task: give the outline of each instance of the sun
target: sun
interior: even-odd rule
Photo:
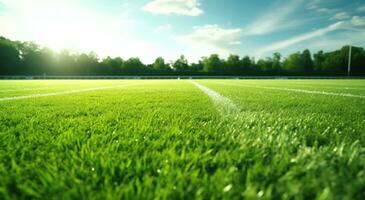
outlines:
[[[71,12],[61,8],[57,10],[52,12],[51,10],[44,12],[44,11],[36,15],[31,16],[30,23],[29,32],[35,40],[43,45],[55,50],[69,49],[82,50],[92,49],[97,47],[97,40],[94,39],[98,37],[99,32],[93,24],[91,20],[86,19],[86,16],[76,12]]]
[[[137,55],[141,48],[137,48],[140,46],[129,32],[129,24],[123,22],[123,19],[114,20],[89,10],[86,11],[81,8],[78,8],[66,6],[60,6],[56,9],[53,5],[50,7],[34,12],[38,14],[30,15],[27,30],[33,40],[42,45],[56,51],[67,49],[77,52],[87,53],[92,51],[96,53],[101,57],[110,56],[130,56]]]

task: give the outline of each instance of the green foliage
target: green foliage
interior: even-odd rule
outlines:
[[[229,56],[226,61],[226,66],[225,64],[227,72],[235,73],[239,73],[242,70],[241,65],[242,67],[240,57],[237,55],[231,55],[233,54],[229,55]]]
[[[230,75],[234,76],[245,75],[347,75],[347,68],[349,47],[347,46],[339,50],[325,53],[320,51],[312,56],[309,50],[292,54],[285,59],[278,53],[274,53],[272,57],[268,57],[264,59],[260,59],[255,63],[255,59],[247,56],[231,55],[224,59],[220,58],[218,54],[213,54],[200,60],[195,63],[190,64],[183,54],[176,61],[172,61],[168,63],[161,57],[157,58],[154,63],[146,65],[137,58],[131,58],[124,60],[119,57],[114,58],[108,57],[100,60],[95,53],[83,54],[73,53],[67,50],[57,53],[31,42],[24,42],[12,41],[0,36],[0,75],[98,75]],[[365,75],[365,49],[358,47],[353,47],[352,62],[352,75]]]
[[[2,74],[8,75],[6,74],[11,74],[12,70],[12,68],[16,68],[19,67],[20,59],[20,53],[17,48],[16,44],[11,41],[6,39],[7,38],[0,37],[0,63],[1,69],[0,67]]]
[[[284,69],[285,69],[290,72],[292,72],[298,74],[312,74],[314,67],[313,62],[310,51],[308,50],[304,50],[302,53],[298,52],[290,55],[284,62]]]
[[[199,82],[229,98],[238,106],[234,116],[219,113],[210,98],[188,81],[107,81],[94,80],[86,81],[0,81],[0,97],[25,95],[110,86],[121,86],[115,88],[68,95],[62,95],[10,101],[0,101],[0,199],[230,199],[364,199],[365,175],[365,134],[365,102],[360,98],[331,96],[265,89],[256,87],[277,87],[365,95],[364,80],[343,81],[339,80],[258,81],[206,80]]]
[[[310,52],[307,48],[306,50],[304,50],[301,56],[301,61],[302,61],[301,65],[303,66],[304,70],[304,72],[308,74],[312,73],[313,69],[314,69],[312,57]]]
[[[122,74],[123,59],[119,57],[115,58],[108,57],[104,59],[103,59],[101,63],[102,68],[108,69],[106,70],[111,72],[107,75],[122,75],[123,73]]]
[[[204,71],[210,73],[214,73],[214,72],[218,73],[222,73],[224,67],[223,64],[222,60],[218,57],[220,56],[216,54],[212,54],[207,58],[203,58]]]
[[[122,69],[123,71],[124,72],[129,75],[140,74],[142,74],[146,72],[147,70],[146,66],[141,62],[139,58],[135,57],[136,58],[131,58],[127,60],[123,63]]]
[[[165,63],[165,61],[162,57],[158,57],[153,64],[153,69],[160,71],[170,71],[171,69],[169,65]]]
[[[184,55],[181,55],[180,58],[175,61],[172,65],[172,66],[176,71],[185,72],[189,70],[189,67],[188,62]]]

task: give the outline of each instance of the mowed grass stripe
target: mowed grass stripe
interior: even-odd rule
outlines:
[[[352,97],[355,98],[360,98],[365,99],[365,96],[348,93],[343,93],[329,92],[312,90],[298,89],[282,87],[260,86],[243,84],[225,83],[221,82],[217,82],[217,83],[225,85],[239,86],[253,88],[265,89],[274,90],[279,90],[283,91],[294,92],[310,94],[317,94],[331,96]]]
[[[124,87],[134,85],[138,85],[138,83],[130,83],[132,84],[128,84],[113,86],[97,87],[93,88],[89,88],[74,90],[69,90],[57,92],[44,93],[38,94],[25,95],[21,96],[5,97],[0,98],[0,101],[7,101],[16,100],[33,98],[42,97],[54,96],[61,95],[71,94],[87,92],[94,91],[110,89],[112,89],[120,87]]]

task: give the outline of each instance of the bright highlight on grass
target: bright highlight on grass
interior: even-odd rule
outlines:
[[[48,81],[0,81],[0,178],[0,199],[235,199],[296,199],[363,199],[365,182],[364,166],[365,160],[364,144],[365,113],[365,90],[365,80],[171,80],[132,80]]]

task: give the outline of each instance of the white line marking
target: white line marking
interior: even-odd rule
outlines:
[[[207,95],[210,97],[217,108],[223,115],[228,115],[233,114],[239,112],[239,108],[238,107],[232,100],[228,98],[223,96],[217,92],[207,87],[196,82],[192,82],[192,83]]]
[[[0,90],[0,92],[9,92],[24,91],[31,91],[42,90],[55,89],[66,88],[64,87],[41,87],[39,88],[32,88],[16,89],[8,89]]]
[[[330,92],[320,91],[310,90],[298,89],[286,88],[274,87],[256,86],[248,85],[234,84],[230,84],[219,82],[219,83],[227,85],[233,85],[245,87],[255,88],[268,89],[273,90],[277,90],[286,91],[303,93],[312,94],[318,94],[332,96],[350,97],[357,98],[365,98],[365,96],[346,93],[340,93]]]
[[[72,90],[57,92],[46,93],[40,94],[36,94],[21,96],[8,97],[4,97],[0,98],[0,101],[8,101],[13,100],[26,99],[40,97],[54,96],[59,95],[72,94],[85,92],[102,90],[115,88],[127,86],[133,85],[137,85],[136,83],[134,84],[130,84],[114,86],[101,87],[91,88],[82,89],[76,90]]]
[[[337,93],[333,92],[317,91],[312,90],[296,89],[287,88],[269,87],[258,87],[260,88],[276,90],[288,91],[304,93],[311,94],[317,94],[333,96],[351,97],[360,98],[365,98],[365,96],[360,95],[356,95],[347,93]]]
[[[315,87],[317,86],[305,86],[303,87],[318,88],[322,88],[331,89],[346,90],[365,90],[365,88],[361,88],[349,87],[333,87],[321,86]]]

